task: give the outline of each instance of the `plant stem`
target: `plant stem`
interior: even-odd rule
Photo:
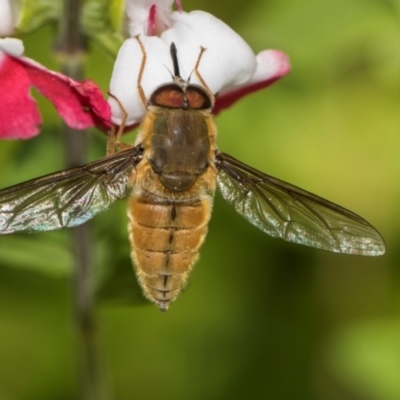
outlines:
[[[74,310],[78,344],[78,370],[79,398],[83,400],[100,400],[102,396],[99,361],[96,328],[94,318],[94,302],[92,245],[90,227],[89,223],[72,229],[72,247],[75,266],[73,282]],[[64,0],[64,9],[63,18],[60,22],[60,33],[56,47],[56,51],[60,57],[62,72],[76,80],[82,80],[84,76],[83,59],[85,48],[84,38],[80,28],[80,22],[81,0]],[[87,144],[87,138],[84,132],[74,130],[64,125],[66,161],[68,167],[84,164]]]

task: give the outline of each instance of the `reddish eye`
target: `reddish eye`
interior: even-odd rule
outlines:
[[[172,85],[163,85],[154,91],[150,98],[150,104],[162,107],[173,108],[182,108],[184,104],[184,94],[181,88],[176,85],[170,84]]]
[[[186,92],[186,96],[188,104],[188,108],[195,109],[204,109],[211,108],[211,101],[210,97],[207,93],[206,91],[199,87],[191,85],[187,88]]]

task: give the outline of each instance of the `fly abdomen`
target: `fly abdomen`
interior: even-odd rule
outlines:
[[[134,194],[130,201],[128,213],[130,219],[129,230],[132,247],[132,255],[136,268],[137,275],[145,296],[156,304],[162,310],[166,310],[171,302],[177,297],[185,285],[189,274],[198,256],[199,249],[204,240],[206,234],[212,206],[212,196],[205,195],[203,199],[189,199],[184,195],[179,199],[155,198],[148,195]]]

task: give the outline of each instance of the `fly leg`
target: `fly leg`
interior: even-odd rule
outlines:
[[[200,73],[198,67],[199,69],[200,62],[203,55],[206,50],[207,49],[201,46],[200,49],[200,53],[198,57],[193,71],[199,80],[201,84],[206,90],[210,96],[214,103],[214,95],[202,77]]]
[[[137,89],[139,93],[140,98],[146,110],[148,106],[145,94],[142,85],[141,87],[141,83],[144,71],[147,58],[147,55],[143,44],[140,39],[139,35],[138,35],[134,37],[137,40],[141,50],[142,54],[142,60],[141,65],[138,76],[137,83]]]
[[[121,123],[116,132],[116,127],[114,124],[111,128],[108,134],[107,147],[107,155],[113,154],[115,152],[115,148],[122,150],[131,147],[130,145],[126,144],[120,142],[120,139],[123,133],[125,127],[128,114],[125,108],[119,99],[110,92],[108,92],[108,96],[114,99],[117,103],[121,110],[122,114]]]
[[[116,148],[119,150],[121,150],[132,147],[131,146],[121,142],[120,140],[123,133],[125,127],[128,114],[125,108],[120,100],[116,96],[109,92],[108,91],[108,95],[116,101],[122,113],[121,123],[116,132],[116,126],[112,126],[108,136],[107,149],[107,154],[113,154]],[[135,37],[140,47],[142,54],[142,59],[137,81],[137,89],[139,93],[139,96],[146,110],[148,106],[143,88],[141,85],[141,82],[147,58],[147,55],[144,47],[138,35]]]

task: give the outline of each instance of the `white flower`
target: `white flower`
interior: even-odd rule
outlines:
[[[214,95],[220,92],[221,96],[217,97],[214,111],[216,112],[237,100],[245,92],[253,91],[265,86],[289,72],[289,66],[286,55],[276,51],[265,51],[256,56],[246,42],[225,23],[208,13],[202,11],[184,12],[180,10],[172,12],[171,7],[173,2],[169,0],[126,0],[126,7],[130,23],[130,31],[132,38],[126,40],[120,50],[115,64],[110,84],[110,93],[120,101],[128,114],[126,125],[130,126],[139,123],[146,109],[141,99],[137,88],[139,75],[143,59],[143,54],[139,42],[135,36],[139,35],[147,57],[140,83],[144,91],[145,96],[148,100],[156,88],[172,81],[173,69],[170,48],[172,41],[176,45],[181,78],[195,84],[202,84],[193,72],[202,47],[206,49],[202,56],[198,69],[203,80]],[[112,111],[112,122],[120,126],[123,113],[115,99],[109,98]]]

